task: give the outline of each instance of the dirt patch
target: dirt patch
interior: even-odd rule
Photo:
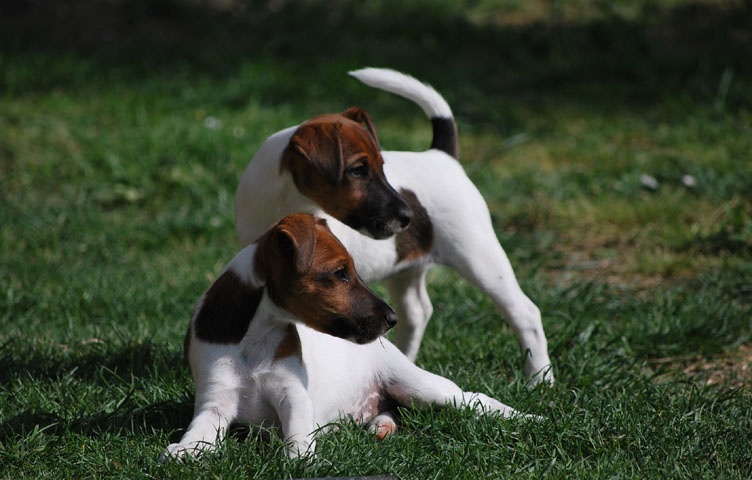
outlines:
[[[666,288],[695,278],[699,270],[672,271],[667,275],[660,271],[652,271],[638,268],[636,258],[639,250],[634,246],[623,244],[616,244],[606,241],[599,243],[592,240],[575,243],[560,242],[556,247],[556,259],[547,264],[543,272],[550,281],[565,286],[583,282],[590,282],[609,285],[618,288],[628,288],[635,295],[648,294],[656,288]]]
[[[649,364],[653,370],[663,372],[655,377],[656,381],[667,381],[684,376],[705,385],[721,385],[727,388],[752,388],[752,344],[744,344],[734,351],[710,356],[690,356],[661,358],[649,360]]]

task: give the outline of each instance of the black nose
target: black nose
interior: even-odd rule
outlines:
[[[397,314],[394,311],[390,309],[385,315],[384,320],[388,327],[391,328],[395,326],[397,324],[398,318]]]
[[[413,211],[406,203],[398,209],[397,214],[398,219],[400,223],[401,228],[406,228],[410,223],[413,217]]]

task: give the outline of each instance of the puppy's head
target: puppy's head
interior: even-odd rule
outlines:
[[[260,238],[255,256],[255,273],[265,284],[270,297],[275,304],[288,310],[305,324],[313,329],[357,343],[369,343],[385,333],[398,321],[395,312],[382,300],[366,287],[355,271],[352,258],[329,229],[325,220],[316,218],[308,214],[294,214],[285,217]]]
[[[406,228],[412,217],[412,210],[387,181],[383,171],[383,161],[375,128],[368,114],[360,108],[353,107],[341,114],[329,114],[315,117],[301,125],[294,134],[282,156],[280,171],[289,170],[298,190],[321,207],[325,212],[356,230],[377,239],[386,238]]]

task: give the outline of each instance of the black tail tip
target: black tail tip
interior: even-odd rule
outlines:
[[[433,129],[433,139],[431,144],[431,148],[443,151],[456,159],[459,159],[459,151],[457,127],[453,118],[439,117],[433,117],[431,121]]]

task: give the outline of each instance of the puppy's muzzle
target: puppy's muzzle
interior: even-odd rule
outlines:
[[[384,302],[370,318],[370,319],[359,323],[359,329],[352,340],[357,343],[369,343],[386,334],[390,329],[396,325],[398,321],[398,317],[395,311]]]
[[[397,324],[398,318],[398,317],[395,311],[391,309],[389,309],[386,313],[385,312],[384,321],[387,327],[387,331],[393,327]]]

